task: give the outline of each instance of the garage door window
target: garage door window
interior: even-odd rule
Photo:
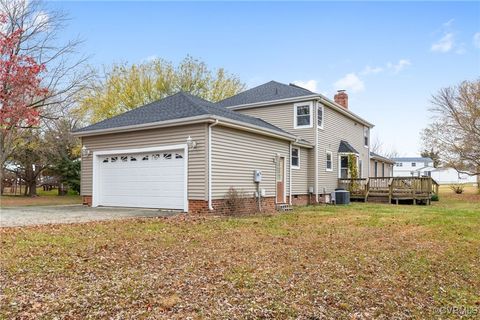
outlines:
[[[178,159],[183,159],[183,156],[180,154],[176,153],[175,158]]]
[[[117,161],[118,159],[118,157],[111,157],[111,161],[112,163]]]
[[[136,157],[132,156],[130,157],[130,161],[137,161]]]

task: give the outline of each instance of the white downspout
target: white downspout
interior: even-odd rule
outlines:
[[[212,142],[211,144],[212,138],[211,140],[212,132],[212,127],[217,125],[219,121],[216,119],[214,123],[209,124],[208,129],[208,207],[210,211],[213,211],[212,198]]]
[[[289,205],[292,205],[292,158],[291,160],[292,154],[292,142],[290,142],[289,151],[289,172]],[[300,148],[299,149],[298,148],[299,152],[300,153]],[[300,156],[301,155],[299,153],[299,158]]]
[[[315,110],[314,113],[315,117],[314,121],[315,135],[315,146],[314,162],[315,164],[314,169],[315,183],[314,181],[315,195],[315,202],[318,203],[318,176],[319,172],[318,167],[318,149],[319,151],[318,144],[318,106],[319,102],[318,99],[314,105]]]

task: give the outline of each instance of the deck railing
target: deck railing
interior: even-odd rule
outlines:
[[[349,191],[352,199],[362,199],[368,202],[368,197],[388,197],[388,201],[395,200],[406,200],[410,199],[414,202],[417,200],[427,200],[429,203],[432,194],[438,194],[438,183],[430,177],[370,177],[372,178],[352,179],[339,179],[338,184],[339,187]]]

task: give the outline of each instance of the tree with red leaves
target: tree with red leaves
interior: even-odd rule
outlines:
[[[19,47],[23,29],[19,28],[5,32],[4,30],[9,30],[6,26],[6,20],[5,16],[0,16],[0,163],[3,167],[6,160],[13,150],[15,146],[15,142],[16,134],[21,130],[37,125],[40,117],[40,108],[33,102],[48,96],[48,89],[43,87],[41,83],[41,75],[45,70],[45,66],[36,62],[35,59],[20,52]]]

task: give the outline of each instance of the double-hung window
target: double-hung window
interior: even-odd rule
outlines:
[[[333,155],[331,151],[327,151],[326,154],[326,171],[332,171],[333,169]]]
[[[320,103],[318,103],[317,106],[317,120],[318,128],[323,129],[324,125],[324,106]]]
[[[294,105],[294,127],[295,129],[300,128],[311,128],[313,123],[312,122],[312,104],[313,103],[310,102],[306,103],[299,103]]]
[[[369,129],[368,127],[364,127],[364,146],[367,147],[369,146]]]
[[[291,159],[291,164],[292,168],[297,169],[301,168],[300,167],[300,152],[298,148],[292,148]]]

